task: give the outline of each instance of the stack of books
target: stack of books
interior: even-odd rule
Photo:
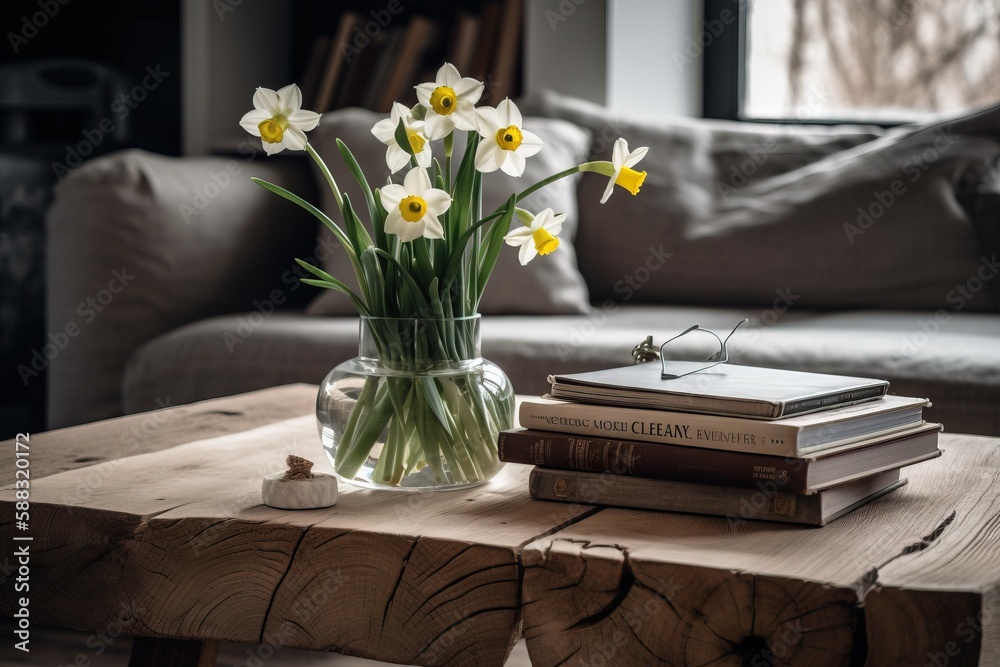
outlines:
[[[301,77],[304,107],[321,113],[355,105],[387,114],[396,100],[408,105],[417,103],[413,87],[422,82],[433,82],[441,62],[451,62],[464,77],[474,77],[487,84],[480,103],[494,106],[507,97],[514,97],[520,90],[520,67],[523,0],[485,0],[477,14],[461,9],[443,21],[419,15],[410,16],[400,4],[392,11],[385,9],[364,13],[347,10],[342,12],[335,29],[329,34],[321,33],[314,37]]]
[[[532,496],[539,499],[725,516],[735,520],[769,520],[821,526],[906,483],[899,469],[941,455],[937,442],[942,425],[922,420],[926,399],[887,395],[887,381],[725,364],[704,372],[662,381],[658,362],[601,371],[551,377],[552,395],[523,401],[518,415],[522,427],[502,432],[498,444],[500,460],[534,465],[528,486]]]

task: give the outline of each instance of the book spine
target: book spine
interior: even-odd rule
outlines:
[[[686,413],[564,402],[539,402],[523,401],[519,413],[519,424],[524,428],[596,437],[614,438],[627,437],[634,440],[783,457],[797,457],[798,431],[796,427],[755,420]]]
[[[501,432],[498,442],[499,456],[501,461],[568,470],[600,472],[657,479],[774,490],[790,493],[801,493],[807,490],[809,460],[777,457],[635,441],[601,439],[525,430]]]
[[[887,393],[888,383],[849,391],[839,392],[793,401],[785,402],[783,411],[778,417],[786,417],[820,410],[835,406],[838,407],[872,400],[883,397]]]
[[[763,491],[711,485],[696,484],[572,471],[534,468],[529,476],[529,492],[532,498],[584,504],[599,505],[723,516],[736,523],[752,520],[767,520],[821,526],[823,522],[820,494],[806,495],[783,493],[768,494]]]

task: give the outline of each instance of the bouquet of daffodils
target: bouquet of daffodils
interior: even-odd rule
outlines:
[[[504,244],[518,248],[521,265],[557,250],[565,214],[548,208],[533,215],[516,204],[545,185],[579,172],[596,172],[610,178],[602,203],[608,199],[616,183],[636,195],[647,173],[633,169],[646,152],[644,147],[630,153],[624,138],[615,142],[612,161],[592,161],[564,170],[511,195],[496,211],[481,211],[482,178],[497,169],[521,177],[526,161],[543,149],[542,141],[524,126],[521,113],[513,102],[504,99],[497,107],[475,107],[484,91],[483,82],[463,76],[447,62],[437,72],[436,80],[416,86],[417,103],[410,108],[395,102],[390,117],[375,124],[370,132],[386,146],[386,163],[393,174],[405,173],[373,188],[347,146],[338,139],[339,152],[363,193],[364,202],[351,202],[305,135],[320,122],[318,113],[301,109],[301,91],[293,84],[276,91],[258,87],[253,99],[255,109],[242,117],[241,126],[261,140],[267,155],[287,150],[306,150],[326,178],[339,210],[326,213],[280,186],[256,178],[255,182],[309,211],[336,235],[357,277],[358,291],[316,266],[296,260],[311,276],[302,282],[346,294],[366,322],[381,365],[401,371],[431,368],[436,364],[459,363],[476,357],[473,319]],[[371,376],[360,388],[342,433],[336,434],[334,464],[338,474],[350,480],[370,459],[375,444],[383,445],[372,481],[396,486],[409,473],[429,466],[437,482],[478,482],[497,466],[496,435],[511,424],[511,405],[496,405],[472,381],[441,376],[428,380]],[[452,162],[456,131],[464,132],[465,150],[459,165]],[[433,156],[431,141],[442,140],[443,155]],[[425,322],[417,336],[406,322]]]

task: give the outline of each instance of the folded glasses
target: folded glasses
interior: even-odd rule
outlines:
[[[657,348],[653,344],[651,335],[632,349],[632,356],[636,363],[652,361],[659,359],[661,363],[661,379],[666,380],[675,379],[707,370],[721,364],[729,361],[728,342],[732,335],[749,319],[744,319],[737,323],[724,340],[712,331],[696,325],[669,339]]]

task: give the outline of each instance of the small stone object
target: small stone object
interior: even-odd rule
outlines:
[[[311,472],[312,462],[299,456],[289,455],[286,460],[287,471],[268,475],[263,478],[262,489],[262,498],[265,505],[281,509],[309,509],[330,507],[337,502],[338,492],[337,479],[331,475]]]

